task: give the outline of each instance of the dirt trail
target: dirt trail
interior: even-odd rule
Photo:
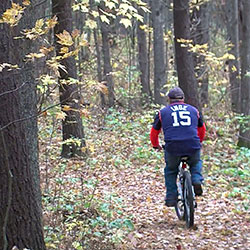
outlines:
[[[109,172],[102,173],[100,186],[106,187],[106,191],[118,194],[119,197],[124,197],[125,213],[129,215],[133,215],[136,231],[130,234],[125,245],[124,249],[199,249],[206,250],[221,249],[250,249],[250,219],[249,214],[242,212],[237,212],[237,205],[239,201],[232,199],[225,198],[212,181],[206,183],[204,190],[204,196],[198,199],[198,207],[195,214],[195,229],[190,230],[185,228],[185,222],[179,221],[176,216],[174,209],[165,207],[163,202],[165,193],[163,171],[155,171],[146,167],[143,169],[129,168],[121,170],[116,169]]]

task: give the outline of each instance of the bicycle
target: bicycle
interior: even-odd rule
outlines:
[[[175,210],[177,214],[177,216],[180,220],[184,220],[186,221],[186,225],[189,229],[190,228],[194,226],[194,211],[197,205],[196,204],[194,192],[191,179],[191,176],[188,163],[187,162],[188,158],[189,157],[185,156],[181,158],[181,161],[179,165],[179,171],[177,177],[177,184],[178,196],[177,203],[175,207]]]

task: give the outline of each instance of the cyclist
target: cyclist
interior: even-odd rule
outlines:
[[[169,105],[168,105],[163,108],[156,114],[153,125],[150,132],[150,138],[153,148],[160,150],[162,149],[159,143],[159,134],[162,128],[164,135],[165,146],[164,149],[166,166],[164,169],[164,173],[166,192],[165,204],[169,207],[175,206],[177,202],[177,189],[176,180],[178,172],[178,166],[182,156],[189,156],[187,163],[190,165],[191,176],[195,194],[198,195],[202,195],[202,187],[201,185],[203,181],[202,170],[202,163],[200,156],[201,143],[204,139],[206,128],[201,115],[196,108],[188,104],[184,103],[184,94],[181,88],[175,87],[169,91],[168,96]]]

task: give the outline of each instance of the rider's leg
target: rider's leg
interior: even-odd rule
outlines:
[[[175,156],[170,154],[166,151],[165,152],[165,158],[166,166],[164,169],[165,185],[167,190],[166,193],[166,205],[169,206],[174,206],[177,200],[177,189],[176,180],[178,172],[178,166],[180,162],[180,158],[179,156]]]
[[[190,168],[191,174],[192,182],[194,186],[194,190],[196,195],[200,195],[202,194],[202,190],[201,185],[204,179],[202,175],[202,161],[200,158],[200,150],[197,150],[194,154],[189,157],[188,164],[190,165],[191,169]]]

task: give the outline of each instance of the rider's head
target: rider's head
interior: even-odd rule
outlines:
[[[170,103],[176,102],[179,101],[184,101],[184,93],[182,89],[178,87],[173,87],[175,88],[170,89],[168,95],[167,94]]]

